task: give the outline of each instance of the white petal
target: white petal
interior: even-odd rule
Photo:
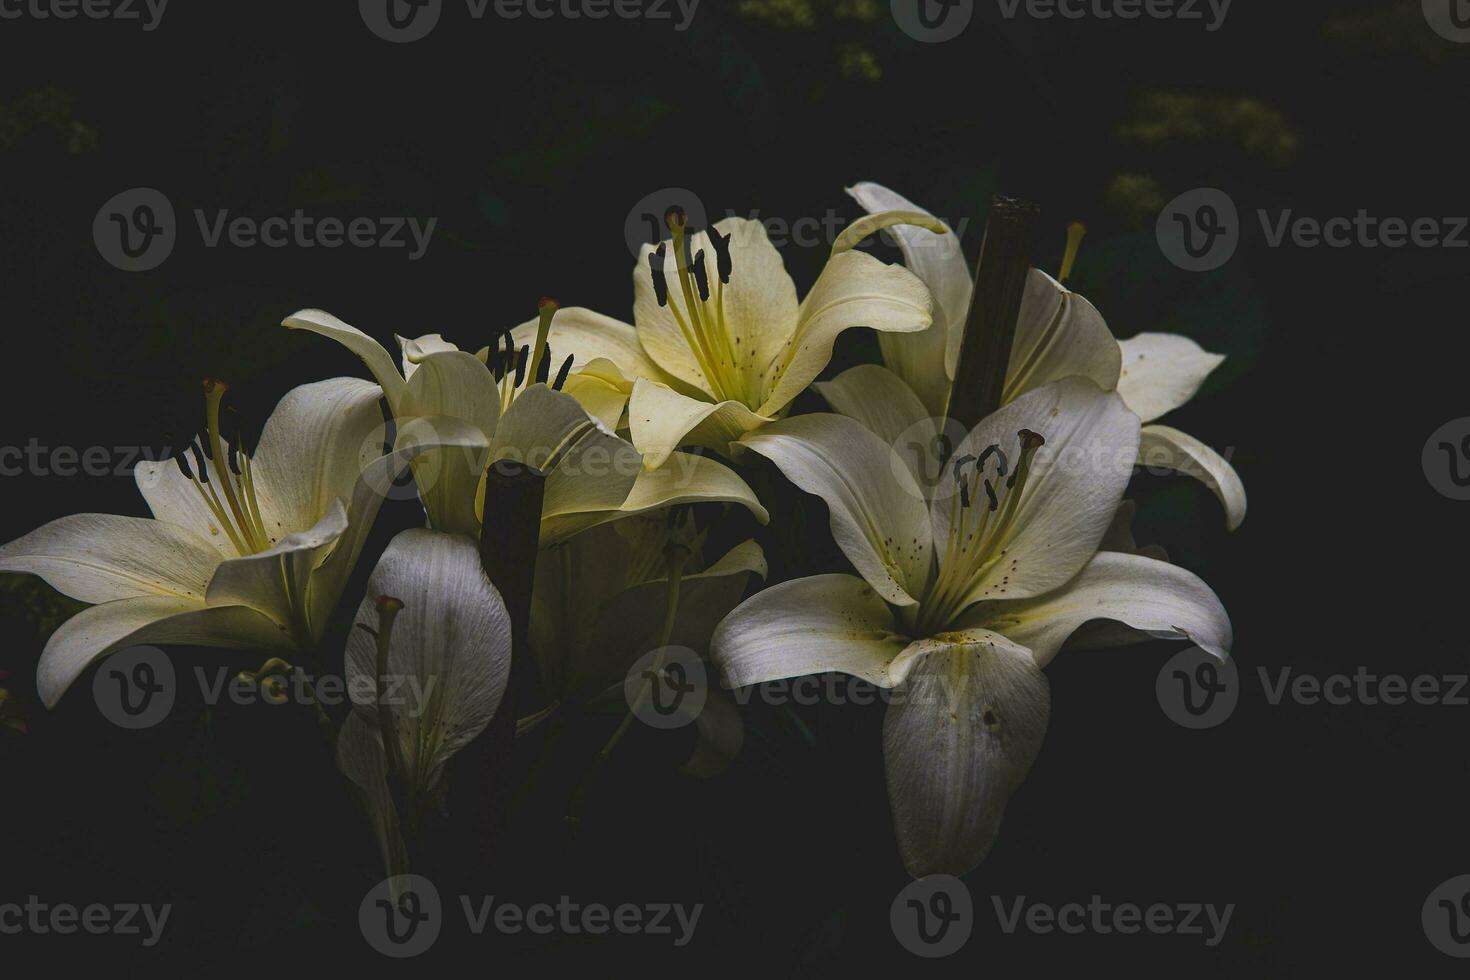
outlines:
[[[300,628],[312,640],[318,639],[327,624],[309,621],[307,592],[312,573],[335,546],[348,527],[348,515],[341,500],[334,500],[324,517],[310,529],[289,535],[267,550],[251,556],[227,560],[219,565],[208,587],[206,599],[209,606],[247,606],[269,617],[283,626]]]
[[[1228,655],[1232,642],[1232,628],[1226,611],[1214,592],[1194,574],[1177,566],[1141,556],[1101,551],[1071,583],[1048,595],[1018,603],[998,603],[986,611],[985,618],[992,628],[1033,649],[1039,667],[1048,664],[1072,633],[1085,623],[1100,619],[1117,621],[1155,637],[1187,640],[1222,660]]]
[[[402,532],[391,542],[368,581],[368,593],[357,613],[355,624],[377,629],[380,621],[374,600],[381,595],[399,599],[404,605],[392,628],[387,670],[400,696],[388,705],[397,729],[412,786],[425,791],[437,784],[447,759],[485,729],[500,705],[509,675],[511,648],[510,621],[502,600],[483,572],[476,543],[467,537],[419,529]],[[376,690],[376,639],[364,630],[353,628],[347,644],[346,670],[349,691]],[[375,697],[355,708],[371,726],[377,721]]]
[[[731,217],[716,223],[715,230],[730,237],[732,272],[729,284],[721,284],[717,272],[715,251],[706,232],[697,232],[688,242],[691,257],[703,250],[710,284],[710,300],[700,303],[701,314],[710,325],[719,322],[719,300],[723,302],[724,320],[741,375],[758,378],[795,333],[798,306],[795,286],[761,222]],[[666,373],[714,398],[714,388],[704,374],[669,306],[675,304],[687,323],[690,318],[677,275],[673,244],[665,242],[664,271],[669,290],[669,305],[659,306],[652,281],[649,259],[655,246],[644,244],[634,271],[636,329],[643,349]]]
[[[998,634],[977,630],[928,641],[885,713],[883,736],[886,779],[900,852],[908,872],[916,878],[939,873],[961,876],[983,861],[998,835],[1004,808],[1024,779],[1041,748],[1049,718],[1049,685],[1028,651]]]
[[[1131,409],[1147,423],[1186,403],[1195,395],[1206,378],[1224,360],[1224,356],[1207,352],[1191,339],[1180,335],[1161,333],[1143,333],[1119,343],[1122,355],[1122,371],[1117,388]]]
[[[41,655],[37,671],[37,689],[46,707],[53,707],[68,688],[93,661],[117,649],[142,644],[181,645],[268,650],[288,650],[294,648],[289,636],[279,625],[252,610],[240,606],[207,608],[200,602],[159,596],[121,599],[93,606],[72,617],[53,633]]]
[[[956,449],[954,459],[980,455],[988,446],[999,445],[1015,467],[1020,457],[1018,432],[1025,428],[1041,434],[1047,442],[1038,452],[1014,518],[990,553],[1007,552],[969,585],[965,603],[986,599],[1023,598],[1051,591],[1074,577],[1094,554],[1122,498],[1137,454],[1139,423],[1115,392],[1103,392],[1088,380],[1073,378],[1027,393],[984,420]],[[941,553],[948,549],[951,522],[959,512],[959,495],[936,498],[933,508],[936,544]],[[986,507],[986,497],[977,494],[974,508]]]
[[[352,712],[344,723],[337,739],[338,764],[344,774],[361,789],[388,877],[409,874],[410,869],[406,846],[402,838],[399,818],[387,781],[387,762],[379,730],[357,712]]]
[[[267,532],[273,542],[311,528],[327,513],[334,501],[350,493],[360,474],[363,457],[381,456],[385,428],[379,401],[383,394],[378,385],[361,379],[339,378],[296,387],[284,396],[266,422],[252,460],[252,476]]]
[[[900,437],[925,421],[930,423],[925,431],[930,435],[938,432],[935,421],[913,390],[894,372],[880,365],[866,364],[848,369],[830,381],[815,383],[813,387],[822,395],[837,413],[857,420],[891,446],[897,443]]]
[[[919,394],[931,416],[944,416],[955,366],[953,352],[957,352],[972,292],[971,269],[963,254],[959,238],[952,231],[943,235],[910,226],[898,226],[888,231],[898,241],[906,266],[920,278],[934,297],[933,324],[923,332],[907,334],[880,334],[879,340],[885,362]],[[871,182],[861,182],[846,190],[868,212],[925,210],[885,187]]]
[[[931,326],[933,301],[924,283],[903,267],[882,262],[865,253],[849,251],[831,256],[813,288],[801,303],[796,330],[789,347],[780,353],[768,373],[766,383],[768,394],[758,413],[770,416],[784,408],[799,394],[828,366],[836,338],[851,327],[868,327],[879,332],[916,333]]]
[[[740,605],[717,626],[711,641],[711,656],[721,669],[728,687],[739,687],[808,674],[832,671],[847,673],[884,687],[893,686],[888,667],[909,644],[908,639],[893,632],[895,624],[889,608],[871,586],[853,575],[828,574],[784,582],[763,590]]]
[[[198,488],[173,459],[157,461],[139,461],[134,468],[134,479],[151,512],[156,519],[190,531],[206,542],[223,558],[237,557],[239,552],[212,512]],[[204,457],[205,471],[212,486],[218,488],[221,480],[220,471],[213,461]],[[191,454],[188,465],[197,475],[198,461]],[[222,451],[228,455],[229,443],[222,439]]]
[[[408,418],[456,419],[470,424],[490,438],[497,430],[500,414],[500,393],[488,368],[473,355],[463,352],[433,353],[421,360],[395,412],[400,422]],[[489,459],[484,454],[454,450],[429,451],[413,464],[420,494],[435,530],[474,535],[478,527],[474,511],[476,492]]]
[[[922,596],[931,572],[933,545],[925,496],[905,466],[893,464],[893,449],[874,433],[848,417],[824,413],[791,417],[747,435],[740,444],[771,460],[794,485],[825,500],[829,509],[829,521],[834,540],[859,572],[886,600],[900,606],[912,605]]]
[[[634,382],[624,380],[615,365],[605,359],[596,359],[580,373],[574,372],[567,377],[560,390],[576,399],[589,414],[600,421],[610,430],[617,431],[622,425],[622,420]],[[615,380],[607,375],[616,375]]]
[[[142,596],[169,596],[202,604],[209,580],[220,560],[219,554],[195,534],[163,521],[99,514],[83,514],[59,518],[0,548],[0,572],[19,572],[38,575],[63,594],[88,604]]]
[[[1247,499],[1243,483],[1231,464],[1208,446],[1191,436],[1171,427],[1156,424],[1143,426],[1139,454],[1139,464],[1146,467],[1160,467],[1190,476],[1202,482],[1215,494],[1225,509],[1227,528],[1233,532],[1246,519]]]
[[[573,375],[585,371],[594,360],[604,359],[615,365],[623,376],[630,380],[645,377],[668,382],[671,378],[649,358],[640,344],[634,326],[585,308],[570,307],[557,310],[550,327],[547,342],[551,349],[554,363],[552,370],[553,375],[566,356],[574,356]],[[513,329],[512,336],[516,348],[534,344],[539,324],[537,317]],[[645,259],[644,274],[648,274]]]
[[[445,341],[440,333],[413,338],[394,336],[400,346],[402,375],[405,380],[411,380],[413,374],[422,360],[431,354],[458,351],[459,349],[455,344]]]
[[[395,405],[406,384],[387,350],[375,339],[326,312],[314,309],[306,309],[297,312],[282,322],[289,329],[306,330],[337,341],[361,358],[385,393],[390,405]]]
[[[734,401],[713,402],[688,397],[665,385],[644,379],[635,382],[628,408],[630,433],[634,444],[644,455],[644,466],[650,470],[660,468],[680,445],[701,445],[723,453],[729,453],[729,443],[769,422],[770,418],[752,412],[742,403]]]
[[[1016,330],[1003,399],[1010,402],[1024,393],[1065,378],[1087,377],[1104,390],[1113,390],[1119,383],[1121,356],[1118,344],[1100,314],[1085,298],[1064,288],[1044,272],[1033,268],[1029,275]]]
[[[543,517],[542,544],[548,544],[599,524],[680,504],[720,502],[744,505],[762,525],[769,523],[769,515],[748,485],[737,473],[717,460],[685,452],[675,452],[663,466],[651,472],[641,468],[630,492],[620,506],[612,510],[575,512],[559,516]]]

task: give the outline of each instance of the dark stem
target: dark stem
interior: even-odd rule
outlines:
[[[531,700],[536,672],[528,639],[546,475],[535,468],[509,459],[492,464],[488,470],[480,548],[483,569],[505,602],[512,629],[512,660],[505,694],[483,740],[481,776],[489,782],[485,787],[489,803],[487,837],[494,842],[505,829],[511,797],[510,775],[517,719]]]
[[[1015,332],[1030,269],[1040,208],[1028,201],[996,195],[992,201],[975,275],[975,284],[965,326],[954,388],[947,413],[968,431],[1001,406]]]

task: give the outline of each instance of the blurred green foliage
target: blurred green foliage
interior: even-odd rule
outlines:
[[[97,148],[98,134],[96,130],[76,117],[76,97],[51,87],[27,92],[8,102],[0,102],[0,149],[12,149],[39,132],[56,136],[67,153],[76,154],[93,151]]]

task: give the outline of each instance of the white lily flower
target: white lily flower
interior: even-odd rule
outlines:
[[[1119,396],[1075,377],[1030,391],[982,421],[959,445],[945,471],[946,486],[930,500],[887,442],[853,418],[825,413],[787,419],[744,438],[743,445],[773,461],[793,483],[827,502],[832,533],[859,575],[832,574],[785,582],[755,594],[721,623],[712,640],[713,655],[732,688],[827,670],[846,673],[903,693],[887,708],[884,750],[889,795],[904,863],[911,874],[964,873],[982,860],[996,837],[1003,809],[1040,749],[1050,709],[1045,667],[1075,630],[1092,619],[1116,620],[1153,636],[1187,639],[1222,659],[1232,643],[1228,617],[1210,588],[1184,569],[1137,555],[1098,551],[1119,506],[1137,451],[1140,423]],[[914,396],[913,413],[926,413]]]
[[[531,643],[548,696],[558,702],[624,701],[624,679],[639,657],[663,645],[677,645],[705,655],[715,626],[743,599],[751,574],[765,579],[767,567],[762,548],[752,539],[740,544],[706,567],[701,560],[702,542],[689,515],[671,527],[667,512],[651,512],[597,527],[546,550],[538,563],[531,622]],[[699,741],[685,772],[706,777],[724,768],[738,755],[743,739],[743,722],[728,698],[711,698],[696,719]],[[682,567],[673,621],[667,624],[670,573],[668,549],[672,544],[690,556]]]
[[[1007,402],[1042,385],[1071,376],[1088,377],[1107,390],[1117,390],[1145,424],[1191,400],[1208,375],[1225,359],[1202,349],[1192,339],[1172,334],[1146,333],[1118,342],[1095,307],[1044,273],[1033,268],[1021,308],[1003,396]],[[893,230],[907,265],[935,295],[934,325],[924,333],[879,335],[885,365],[916,393],[932,417],[944,417],[957,368],[963,331],[973,289],[972,273],[953,231],[936,232],[912,222]],[[1244,486],[1232,466],[1209,446],[1165,424],[1144,426],[1140,462],[1190,475],[1206,484],[1224,506],[1228,528],[1234,530],[1245,518],[1247,503]],[[864,411],[853,402],[872,399],[863,389],[875,383],[873,371],[862,371],[818,386],[836,410],[848,415]],[[862,182],[846,190],[869,213],[927,211],[877,183]]]
[[[426,454],[414,466],[420,494],[433,529],[478,537],[483,512],[484,476],[488,463],[509,459],[527,463],[547,473],[540,543],[546,545],[603,522],[650,509],[685,502],[737,500],[749,506],[763,524],[768,517],[743,480],[719,462],[683,452],[664,459],[669,465],[655,470],[629,441],[622,439],[572,397],[536,379],[549,377],[551,355],[545,340],[558,308],[545,300],[539,322],[538,357],[527,346],[520,351],[467,353],[435,334],[414,339],[398,338],[402,351],[402,374],[376,339],[318,309],[301,311],[284,321],[287,328],[308,330],[338,341],[360,357],[381,384],[391,411],[401,426],[414,419],[431,428],[458,420],[472,425],[483,434],[480,451],[453,450]],[[570,381],[565,364],[560,379]]]
[[[289,391],[269,417],[254,455],[224,441],[218,428],[224,384],[206,381],[207,430],[203,438],[175,461],[138,463],[134,477],[155,519],[85,513],[58,519],[0,549],[0,571],[36,573],[60,592],[93,606],[70,619],[52,635],[41,656],[37,683],[43,702],[51,707],[92,661],[116,649],[146,643],[297,651],[312,655],[361,549],[387,488],[425,444],[420,430],[406,431],[402,448],[385,456],[373,435],[382,427],[378,385],[341,377]],[[435,446],[468,439],[468,433],[441,426]]]
[[[631,438],[650,470],[662,465],[678,445],[693,444],[728,453],[730,442],[782,416],[793,399],[825,369],[839,333],[861,325],[883,332],[922,332],[930,323],[931,300],[922,283],[905,269],[849,249],[835,251],[807,297],[798,304],[795,286],[761,222],[729,217],[708,230],[686,235],[682,214],[674,212],[669,219],[673,240],[643,247],[634,270],[634,326],[584,309],[562,310],[549,335],[554,350],[575,354],[581,377],[577,393],[593,412],[614,426],[626,403]],[[517,344],[527,341],[538,325],[529,322],[513,331]]]
[[[419,806],[440,790],[447,761],[483,731],[495,715],[507,688],[511,659],[511,623],[504,602],[483,571],[477,544],[467,537],[426,530],[410,530],[395,536],[373,571],[346,648],[345,671],[354,706],[337,739],[338,761],[343,771],[362,791],[391,877],[408,872],[401,820],[412,824]]]

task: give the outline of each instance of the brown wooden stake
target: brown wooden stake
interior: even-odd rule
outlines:
[[[965,325],[957,372],[947,414],[968,431],[1001,406],[1014,337],[1030,268],[1040,211],[1036,204],[998,195],[993,197],[975,275],[975,285]]]

